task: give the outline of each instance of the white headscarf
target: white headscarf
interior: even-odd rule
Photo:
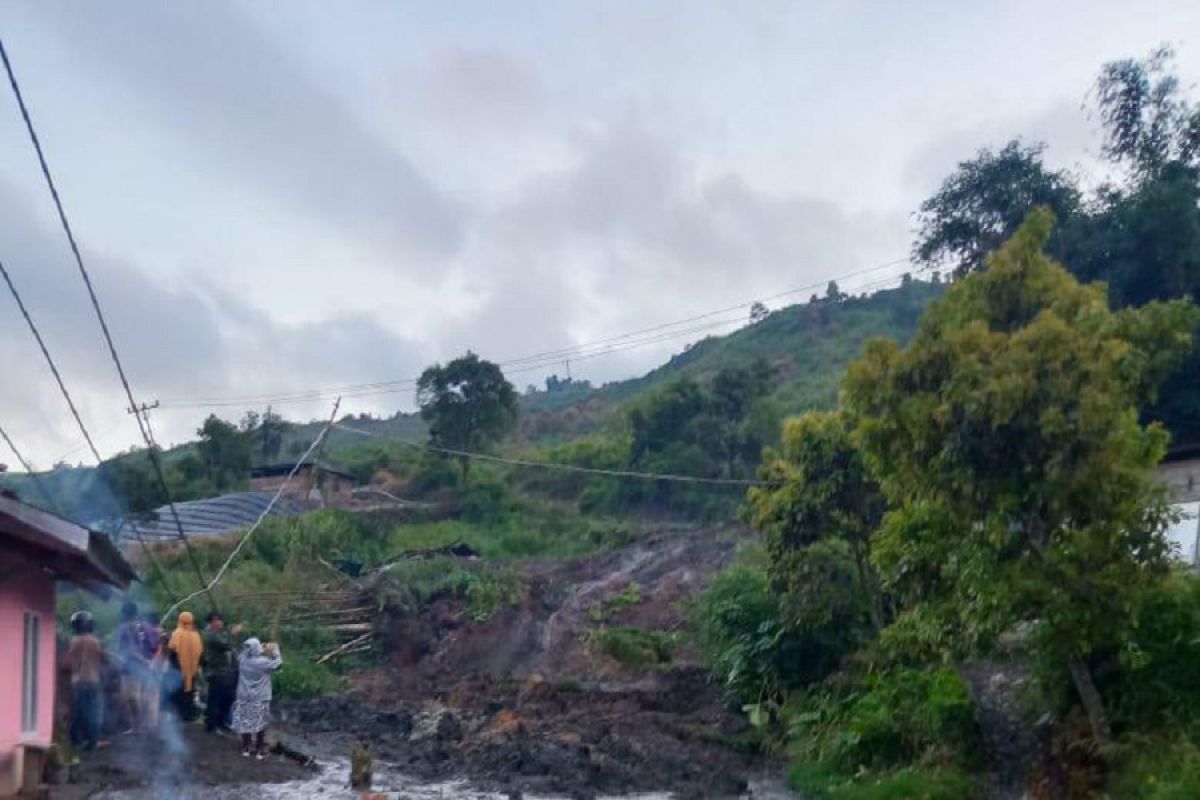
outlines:
[[[263,655],[263,646],[258,638],[250,638],[243,645],[239,660],[239,674],[237,696],[238,702],[269,702],[272,697],[271,674],[282,666],[282,656],[270,657]]]

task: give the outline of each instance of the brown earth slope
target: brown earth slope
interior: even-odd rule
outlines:
[[[459,601],[446,599],[429,604],[418,616],[388,619],[384,636],[387,667],[355,676],[352,693],[302,702],[285,709],[286,729],[296,740],[337,737],[347,753],[355,739],[369,743],[378,757],[422,778],[467,777],[485,786],[512,791],[568,793],[574,796],[635,791],[671,791],[680,796],[736,796],[745,789],[748,778],[763,768],[761,761],[735,746],[746,731],[744,719],[712,683],[676,633],[683,624],[686,605],[732,557],[744,530],[665,526],[628,547],[568,562],[533,562],[524,567],[522,587],[516,602],[479,624],[468,619]],[[648,630],[674,648],[668,663],[631,666],[614,658],[603,648],[604,631],[631,627]]]

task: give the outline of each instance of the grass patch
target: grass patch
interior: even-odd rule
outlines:
[[[673,634],[661,631],[652,631],[629,627],[600,628],[592,633],[593,640],[601,651],[615,660],[628,666],[645,668],[650,667],[664,667],[670,665],[672,661],[677,637]]]
[[[588,610],[589,618],[596,623],[604,623],[620,612],[620,610],[629,606],[640,604],[642,600],[641,586],[632,580],[622,592],[603,599]]]
[[[1178,739],[1146,738],[1123,746],[1107,786],[1107,796],[1115,800],[1182,800],[1200,797],[1200,747],[1182,735]]]
[[[909,767],[884,775],[865,775],[846,778],[838,775],[817,763],[797,763],[790,768],[788,777],[789,785],[793,790],[824,800],[961,800],[975,795],[973,781],[969,774],[957,769],[945,767]]]
[[[509,569],[502,568],[478,572],[472,572],[466,584],[467,612],[473,621],[482,622],[501,609],[514,605],[520,596],[521,580],[517,573]]]
[[[327,665],[319,665],[309,660],[296,660],[288,659],[275,676],[274,681],[275,695],[280,699],[294,699],[315,696],[343,691],[346,686],[345,679]]]

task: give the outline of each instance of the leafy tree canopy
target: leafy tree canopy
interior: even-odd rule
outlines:
[[[794,619],[803,626],[808,621],[828,625],[827,613],[813,614],[812,610],[845,604],[824,602],[830,587],[821,583],[844,583],[830,549],[816,547],[820,542],[837,541],[848,552],[855,571],[846,570],[857,609],[866,609],[876,630],[883,627],[884,613],[874,572],[869,562],[870,540],[884,515],[885,503],[878,485],[871,477],[851,437],[853,422],[844,412],[810,412],[785,424],[781,448],[767,451],[759,475],[767,484],[749,490],[749,521],[763,534],[770,559],[769,568],[773,581],[791,601]]]
[[[422,418],[429,423],[430,439],[436,446],[463,451],[477,451],[500,439],[515,427],[518,412],[517,393],[504,376],[499,366],[470,352],[444,365],[437,364],[427,368],[419,378],[417,386],[417,401]]]
[[[944,181],[938,191],[921,205],[918,217],[919,231],[914,250],[915,259],[926,264],[953,263],[959,275],[980,268],[986,255],[1011,236],[1032,208],[1046,205],[1060,218],[1071,217],[1080,207],[1080,194],[1068,173],[1048,170],[1042,162],[1043,144],[1025,145],[1014,139],[997,152],[984,148],[973,159],[959,163],[956,171]]]
[[[1167,436],[1160,426],[1139,424],[1138,407],[1187,351],[1197,314],[1189,301],[1155,302],[1137,309],[1110,311],[1102,285],[1082,285],[1042,252],[1052,230],[1053,216],[1043,208],[1030,216],[1013,238],[988,260],[988,268],[957,283],[928,310],[908,348],[877,340],[848,371],[845,394],[868,463],[891,504],[871,555],[889,586],[912,599],[950,597],[943,632],[981,643],[1018,622],[1037,620],[1047,656],[1070,669],[1098,739],[1107,738],[1107,723],[1085,660],[1100,648],[1121,648],[1136,623],[1143,594],[1165,567],[1166,504],[1152,475],[1166,448]]]

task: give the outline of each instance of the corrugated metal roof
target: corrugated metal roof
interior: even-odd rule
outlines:
[[[250,527],[270,504],[275,492],[242,492],[207,499],[175,503],[184,532],[188,537],[216,535]],[[148,540],[173,540],[178,538],[178,530],[169,507],[163,506],[147,514],[126,519],[118,536],[133,539],[139,535]],[[277,517],[293,516],[308,510],[293,498],[281,497],[272,508],[268,516]]]

